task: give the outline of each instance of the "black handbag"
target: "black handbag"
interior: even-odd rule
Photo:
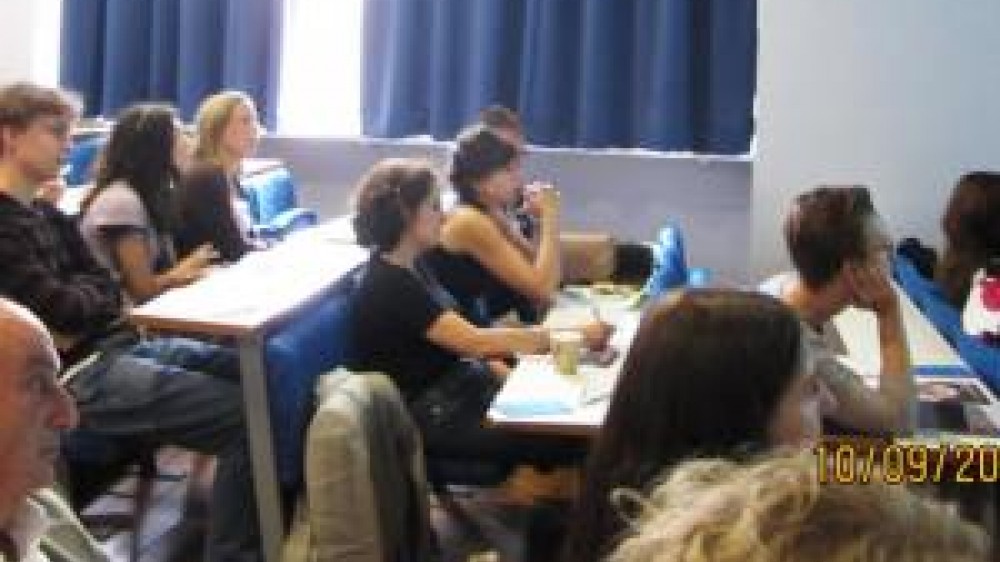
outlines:
[[[418,426],[424,429],[442,430],[452,427],[466,427],[470,424],[480,424],[487,409],[501,386],[501,382],[492,374],[488,366],[480,361],[465,360],[441,376],[429,387],[410,403],[411,413]]]

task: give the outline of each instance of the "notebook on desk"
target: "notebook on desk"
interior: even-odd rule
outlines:
[[[614,388],[616,378],[614,374],[595,366],[588,366],[588,362],[581,361],[580,374],[574,377],[566,377],[556,374],[550,359],[546,356],[527,356],[522,358],[517,368],[521,376],[509,377],[503,388],[494,400],[493,408],[497,413],[514,418],[553,415],[570,414],[580,408],[609,401]]]
[[[979,379],[972,376],[944,376],[936,377],[918,376],[915,380],[917,395],[917,421],[918,433],[929,435],[942,434],[948,435],[957,434],[993,437],[1000,437],[1000,404],[992,393]]]
[[[521,358],[517,369],[529,376],[510,377],[494,400],[493,407],[497,412],[510,417],[523,417],[571,413],[581,403],[583,388],[582,382],[566,377],[554,375],[551,360],[545,356],[526,356]]]

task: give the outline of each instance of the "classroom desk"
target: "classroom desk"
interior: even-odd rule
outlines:
[[[622,351],[614,365],[602,369],[582,367],[581,376],[571,380],[556,374],[549,358],[542,356],[527,356],[510,375],[488,412],[488,421],[496,426],[518,431],[570,436],[592,436],[597,432],[607,411],[608,401],[626,352],[638,326],[638,311],[624,311],[613,321],[618,327],[612,343]],[[972,371],[901,290],[896,286],[914,368],[920,377],[942,371],[954,373]],[[834,326],[843,343],[851,363],[863,373],[878,374],[880,363],[876,318],[872,312],[849,308],[833,319]],[[585,300],[574,302],[562,296],[553,313],[546,320],[547,325],[567,326],[588,319],[589,305]],[[978,387],[994,404],[997,398],[981,383]]]
[[[367,252],[356,246],[326,242],[321,237],[302,235],[265,251],[251,253],[235,264],[221,268],[193,285],[171,290],[130,312],[130,319],[135,325],[158,332],[172,332],[205,337],[233,337],[237,343],[241,366],[241,384],[244,396],[247,428],[252,460],[263,551],[266,562],[278,562],[284,533],[272,438],[263,353],[266,338],[279,326],[294,319],[296,313],[318,298],[349,270],[367,258]]]
[[[544,323],[548,328],[563,329],[579,325],[593,318],[593,307],[597,307],[602,318],[616,326],[610,344],[618,350],[618,356],[611,365],[604,367],[580,364],[577,376],[567,377],[556,373],[550,355],[524,356],[506,380],[487,414],[488,421],[495,426],[521,432],[583,437],[592,437],[602,424],[608,407],[608,403],[629,346],[638,328],[640,312],[629,309],[627,299],[623,297],[592,298],[586,291],[562,292]]]

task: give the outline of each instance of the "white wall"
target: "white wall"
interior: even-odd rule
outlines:
[[[677,222],[685,231],[689,260],[692,264],[711,268],[725,282],[741,282],[748,279],[751,193],[751,165],[749,161],[726,159],[703,159],[635,153],[532,149],[525,163],[525,178],[552,181],[563,191],[563,229],[605,229],[624,239],[651,240],[666,221]],[[378,159],[390,156],[414,156],[428,158],[444,167],[448,149],[444,143],[345,139],[313,139],[274,137],[263,140],[259,154],[285,159],[302,185],[302,203],[318,210],[322,216],[329,217],[348,212],[352,187],[362,173]]]
[[[786,263],[779,227],[782,211],[795,193],[821,182],[861,182],[871,186],[875,202],[897,236],[917,236],[928,242],[939,244],[939,216],[955,179],[965,170],[1000,167],[1000,3],[995,0],[838,0],[834,1],[764,0],[759,2],[758,155],[754,167],[754,271],[760,274]]]
[[[59,12],[61,4],[60,0],[0,0],[0,76],[0,83],[21,80],[28,80],[54,85],[57,81],[59,46]]]

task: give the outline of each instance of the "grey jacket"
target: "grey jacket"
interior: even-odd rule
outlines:
[[[385,375],[374,373],[354,373],[341,369],[322,377],[317,385],[318,408],[308,431],[306,445],[306,493],[298,506],[292,533],[285,547],[285,562],[420,562],[430,558],[430,531],[427,483],[419,433],[393,383]]]

